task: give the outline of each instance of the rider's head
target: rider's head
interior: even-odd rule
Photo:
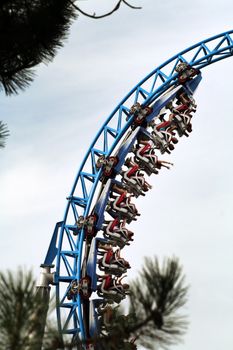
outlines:
[[[99,157],[96,163],[97,170],[98,169],[102,167],[102,166],[106,164],[106,159],[104,155],[103,155]]]
[[[129,166],[130,168],[131,162],[132,161],[130,157],[128,157],[125,162],[125,164],[128,168]]]
[[[127,291],[125,290],[129,290],[130,287],[129,284],[125,283],[122,285],[124,290]]]

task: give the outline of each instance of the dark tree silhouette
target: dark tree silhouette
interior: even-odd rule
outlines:
[[[53,59],[56,53],[58,48],[62,46],[67,36],[68,30],[72,21],[75,17],[75,10],[68,0],[2,0],[0,6],[0,87],[9,95],[27,87],[29,83],[33,80],[33,72],[32,68],[42,62],[47,63]]]
[[[5,145],[5,141],[8,136],[9,136],[9,132],[7,128],[7,125],[5,124],[1,121],[0,122],[0,148],[3,148]]]
[[[110,12],[100,16],[92,15],[85,12],[75,4],[76,0],[2,0],[0,4],[0,89],[4,90],[7,96],[18,92],[24,89],[32,82],[34,75],[33,67],[41,63],[48,64],[55,56],[58,49],[64,45],[65,40],[68,36],[70,26],[73,20],[80,14],[96,19],[105,17],[110,15],[119,9],[122,3],[131,8],[136,8],[124,0],[120,0]]]
[[[39,311],[43,306],[40,299],[35,294],[35,283],[33,275],[31,271],[27,272],[20,269],[15,274],[9,271],[6,273],[0,273],[0,350],[22,350],[33,349],[32,342],[34,342],[33,331],[39,326],[42,321],[40,317],[38,317]]]
[[[79,14],[95,19],[98,19],[109,16],[118,10],[122,4],[134,9],[139,9],[124,0],[119,0],[112,10],[102,15],[88,14],[76,5],[77,0],[3,0],[0,3],[0,90],[4,91],[6,95],[10,95],[15,94],[28,87],[33,80],[35,75],[34,67],[41,63],[48,64],[57,55],[57,50],[63,46],[68,36],[70,27],[73,20],[77,18]],[[4,124],[0,121],[0,147],[4,147],[5,143],[4,140],[9,134]]]
[[[170,345],[178,343],[181,339],[187,328],[187,321],[186,316],[180,314],[180,310],[185,304],[187,300],[187,296],[188,288],[185,284],[185,278],[183,274],[182,269],[177,258],[171,258],[165,259],[161,267],[156,257],[154,260],[147,258],[139,278],[132,283],[130,297],[130,314],[135,314],[134,324],[132,328],[133,335],[138,337],[138,343],[144,346],[148,349],[154,349],[154,343],[165,349]]]

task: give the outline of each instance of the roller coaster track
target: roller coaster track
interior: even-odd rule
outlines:
[[[61,334],[69,334],[73,337],[77,337],[84,340],[87,338],[84,323],[84,316],[82,306],[82,296],[78,293],[76,297],[71,300],[67,300],[67,292],[72,281],[81,279],[83,273],[82,269],[85,243],[85,232],[84,227],[77,232],[77,223],[82,217],[87,218],[95,202],[95,196],[99,187],[102,170],[96,167],[97,160],[102,154],[106,158],[113,154],[125,135],[130,131],[135,118],[130,112],[131,106],[138,102],[143,107],[152,105],[165,93],[173,87],[179,86],[178,77],[176,70],[177,66],[182,62],[188,63],[192,67],[200,70],[209,65],[233,55],[233,29],[202,41],[177,54],[156,68],[134,87],[123,99],[117,106],[107,119],[96,135],[84,158],[74,182],[70,194],[67,198],[68,203],[65,212],[63,221],[57,223],[55,228],[47,254],[43,264],[41,265],[56,287],[57,311],[58,327]],[[55,273],[51,274],[50,269],[56,259],[56,264]]]

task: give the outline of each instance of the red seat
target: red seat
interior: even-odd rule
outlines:
[[[188,110],[189,108],[190,107],[186,104],[181,104],[183,105],[180,105],[173,110],[175,111],[182,112]]]
[[[109,289],[112,285],[112,280],[111,275],[107,275],[107,276],[104,282],[104,287],[103,285],[104,289]]]
[[[127,176],[129,177],[136,173],[138,171],[139,167],[138,165],[135,165],[128,171]]]
[[[170,121],[165,121],[156,126],[156,129],[159,131],[161,129],[169,127],[171,123]]]
[[[111,259],[113,255],[113,250],[111,249],[109,249],[106,255],[105,262],[108,264],[110,264]]]
[[[142,155],[151,148],[151,146],[148,142],[139,152],[140,155]]]
[[[116,203],[117,206],[119,206],[124,200],[126,196],[126,195],[125,191],[124,193],[122,193]]]
[[[115,227],[116,226],[120,223],[119,222],[118,218],[115,218],[112,222],[112,223],[110,227],[110,231],[113,231]]]

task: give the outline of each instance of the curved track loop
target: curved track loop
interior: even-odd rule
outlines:
[[[85,340],[85,334],[82,310],[82,302],[79,293],[76,299],[67,302],[67,285],[74,280],[80,281],[82,271],[83,248],[85,236],[83,228],[76,236],[74,233],[77,227],[76,224],[81,215],[85,217],[89,215],[96,189],[100,179],[101,172],[96,167],[96,161],[102,154],[106,157],[112,154],[112,153],[133,122],[133,117],[129,112],[132,105],[138,102],[143,106],[151,105],[162,94],[173,86],[177,84],[178,78],[178,74],[175,70],[178,64],[185,62],[199,70],[213,63],[233,55],[233,30],[232,30],[207,39],[194,45],[172,57],[154,70],[129,92],[127,96],[121,101],[100,129],[92,143],[81,165],[68,198],[68,202],[63,221],[57,223],[44,264],[50,267],[56,257],[56,267],[55,278],[57,301],[58,305],[57,310],[58,323],[60,332],[73,335]],[[62,315],[63,309],[68,311],[64,319]]]

